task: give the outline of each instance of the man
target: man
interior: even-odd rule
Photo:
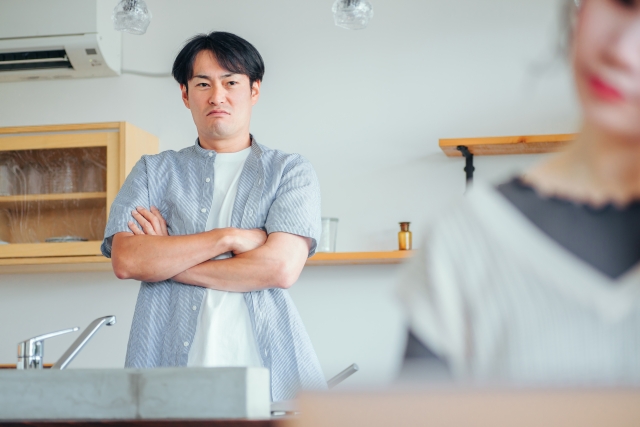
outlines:
[[[295,283],[308,257],[314,254],[320,231],[320,193],[317,178],[311,164],[300,156],[270,149],[257,143],[249,132],[252,107],[259,99],[264,64],[258,51],[244,39],[229,33],[215,32],[193,37],[175,59],[172,74],[181,86],[183,104],[191,111],[198,133],[195,145],[177,152],[168,151],[152,156],[143,156],[130,173],[112,206],[102,246],[103,255],[111,258],[115,273],[119,279],[134,279],[142,281],[130,335],[126,359],[126,367],[141,368],[169,366],[263,366],[270,369],[273,401],[291,399],[300,388],[325,388],[326,383],[310,341],[286,289]]]

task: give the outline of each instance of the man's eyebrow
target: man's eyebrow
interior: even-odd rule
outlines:
[[[197,74],[199,75],[195,75],[191,78],[199,78],[211,81],[213,79],[209,76],[207,75]],[[240,74],[238,73],[230,72],[220,76],[220,78],[228,78]]]

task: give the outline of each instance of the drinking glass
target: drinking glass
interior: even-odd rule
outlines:
[[[322,232],[319,244],[318,242],[317,252],[336,252],[336,244],[338,220],[337,218],[330,218],[322,217]]]
[[[51,178],[51,189],[52,193],[73,193],[77,191],[78,185],[78,162],[76,158],[70,157],[66,157],[59,162],[56,168],[52,171],[53,175]]]
[[[10,171],[10,166],[7,157],[0,157],[0,196],[8,196],[13,194],[13,177]]]
[[[27,167],[26,174],[26,190],[27,194],[44,194],[44,183],[43,174],[40,166],[36,165],[31,165]]]
[[[26,185],[24,173],[16,161],[13,157],[6,156],[4,161],[0,161],[0,195],[10,196],[22,194],[25,192]]]
[[[84,161],[82,164],[82,180],[80,186],[80,192],[99,192],[104,191],[103,168],[99,165],[92,161]]]

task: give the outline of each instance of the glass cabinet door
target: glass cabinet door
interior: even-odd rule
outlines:
[[[5,151],[0,153],[0,244],[56,243],[94,241],[101,240],[106,222],[106,170],[107,148],[102,147],[71,148]]]

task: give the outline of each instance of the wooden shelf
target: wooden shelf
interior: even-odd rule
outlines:
[[[16,369],[16,365],[15,363],[13,364],[0,364],[0,369]],[[47,363],[43,365],[44,370],[45,369],[48,369],[52,367],[54,365],[50,363]]]
[[[49,264],[48,258],[56,259],[59,257],[79,257],[84,255],[95,256],[101,256],[100,248],[102,241],[82,241],[80,242],[35,243],[28,243],[6,244],[0,245],[0,265],[6,265],[3,263],[19,263],[31,258],[36,259],[40,259],[45,263]]]
[[[99,255],[93,256],[81,256],[26,258],[10,258],[0,259],[0,274],[46,273],[88,272],[103,272],[112,271],[111,260]]]
[[[47,206],[55,206],[61,202],[72,201],[79,201],[83,204],[93,204],[90,202],[102,202],[106,203],[107,193],[105,192],[94,192],[90,193],[67,193],[45,194],[28,194],[9,196],[0,196],[0,208],[10,208],[17,205],[38,203]]]
[[[449,157],[460,157],[463,155],[455,148],[461,145],[466,146],[473,155],[495,155],[518,154],[536,154],[554,152],[559,151],[576,139],[577,134],[558,134],[554,135],[513,136],[503,137],[475,138],[449,139],[440,139],[439,145],[443,152]]]
[[[93,256],[80,256],[25,258],[0,258],[0,274],[42,273],[81,272],[101,272],[112,271],[111,260],[99,255]],[[306,266],[369,265],[399,264],[411,257],[414,251],[392,251],[388,252],[360,252],[338,253],[318,253],[307,261]],[[70,243],[58,243],[53,245],[66,245]]]
[[[412,251],[392,251],[388,252],[368,252],[318,253],[308,260],[306,264],[308,266],[352,265],[364,265],[387,264],[400,264],[412,255]]]

